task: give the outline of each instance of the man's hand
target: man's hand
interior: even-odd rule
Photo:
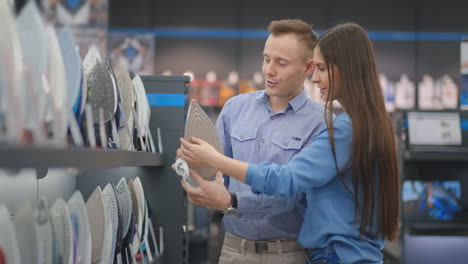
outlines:
[[[190,173],[192,178],[196,181],[199,186],[197,187],[193,187],[188,184],[183,180],[181,180],[182,186],[187,193],[189,199],[192,204],[206,207],[212,209],[223,211],[231,205],[231,197],[229,193],[223,183],[222,173],[219,170],[216,175],[216,179],[213,181],[207,181],[197,174],[194,170],[190,169]]]

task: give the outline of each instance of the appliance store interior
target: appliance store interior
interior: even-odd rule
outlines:
[[[393,127],[398,177],[398,213],[395,239],[375,243],[368,237],[363,239],[375,249],[373,260],[363,248],[363,261],[355,260],[351,263],[417,264],[468,263],[468,1],[456,0],[330,0],[326,1],[232,0],[227,1],[147,0],[0,0],[0,263],[158,263],[177,264],[253,263],[347,263],[353,259],[341,251],[338,242],[330,242],[341,262],[325,257],[316,262],[314,253],[325,248],[304,246],[315,234],[307,234],[307,227],[330,220],[325,215],[311,215],[307,205],[314,208],[309,197],[306,203],[260,194],[251,177],[251,165],[244,175],[247,185],[213,169],[199,168],[183,160],[181,138],[200,137],[228,156],[252,163],[268,162],[286,164],[309,145],[303,135],[317,133],[299,115],[298,98],[321,109],[328,106],[315,73],[322,65],[315,63],[300,83],[300,95],[293,97],[282,112],[271,116],[261,109],[249,112],[257,101],[244,98],[264,98],[268,109],[277,82],[267,63],[290,46],[285,40],[276,51],[273,22],[294,21],[317,33],[318,40],[314,40],[313,59],[331,59],[316,52],[338,26],[350,22],[361,26],[374,49],[377,78],[386,112]],[[216,185],[231,200],[225,207],[202,202],[195,196]],[[301,136],[275,133],[276,125],[287,117],[291,120],[288,129]],[[330,106],[337,121],[347,110],[336,99]],[[298,214],[280,212],[288,201],[305,210]],[[229,127],[230,119],[242,120],[242,127]],[[280,55],[278,72],[284,71],[283,60]],[[330,201],[317,199],[311,201],[327,205]],[[324,122],[326,118],[323,113],[314,117]],[[203,178],[188,176],[196,170]]]

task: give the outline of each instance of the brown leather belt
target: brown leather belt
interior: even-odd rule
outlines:
[[[283,239],[268,241],[259,241],[244,239],[240,237],[233,235],[229,233],[225,233],[224,244],[227,246],[241,251],[242,247],[242,240],[245,240],[245,245],[244,247],[245,251],[253,252],[258,253],[279,253],[278,245],[279,243],[281,248],[282,252],[291,252],[304,250],[298,243],[295,239]]]

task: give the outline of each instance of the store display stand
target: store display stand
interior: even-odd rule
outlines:
[[[410,146],[408,139],[408,123],[405,112],[399,112],[398,116],[399,132],[399,146],[402,187],[404,181],[419,181],[423,182],[440,181],[455,181],[460,182],[461,195],[460,204],[462,208],[461,218],[456,221],[440,221],[416,220],[405,210],[403,198],[402,202],[400,238],[402,242],[402,256],[401,263],[465,263],[468,258],[468,220],[467,216],[468,206],[468,147],[468,131],[462,127],[462,145],[456,146]],[[468,117],[468,112],[459,111],[462,124]],[[445,113],[458,111],[429,111]]]
[[[48,168],[73,168],[78,170],[76,178],[76,189],[82,192],[86,200],[97,186],[103,187],[111,181],[117,182],[123,177],[128,179],[137,177],[141,179],[145,194],[151,208],[153,224],[156,230],[163,226],[164,234],[164,253],[155,263],[188,263],[188,242],[186,229],[187,219],[187,201],[186,196],[180,184],[180,179],[171,168],[172,162],[175,158],[176,151],[179,146],[179,139],[183,134],[188,102],[186,101],[189,87],[189,78],[184,76],[142,76],[151,108],[151,117],[150,126],[154,142],[158,142],[158,136],[161,140],[158,149],[163,149],[162,153],[152,153],[121,150],[109,150],[78,148],[71,147],[62,149],[48,147],[16,146],[4,145],[0,146],[0,168],[16,169],[29,168],[36,169],[37,179],[47,177]]]

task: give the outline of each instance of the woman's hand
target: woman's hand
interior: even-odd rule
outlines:
[[[182,138],[180,139],[181,145],[177,152],[177,157],[182,159],[189,164],[191,168],[199,167],[200,168],[214,168],[242,182],[245,182],[246,175],[248,167],[248,163],[239,161],[225,156],[217,151],[216,149],[206,142],[198,138],[191,137],[190,142]]]
[[[190,142],[182,138],[180,139],[181,145],[177,152],[177,157],[181,158],[185,161],[192,167],[207,167],[216,168],[216,161],[223,155],[216,150],[216,149],[206,142],[198,138],[191,137]]]

